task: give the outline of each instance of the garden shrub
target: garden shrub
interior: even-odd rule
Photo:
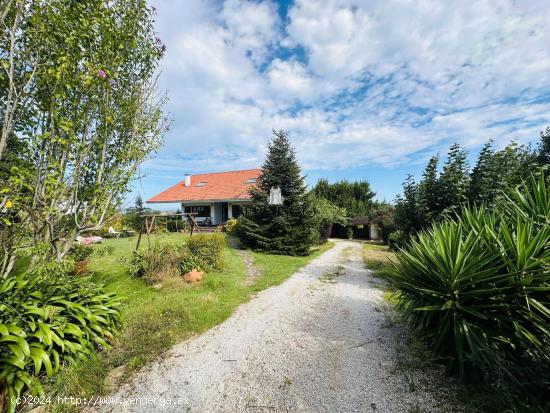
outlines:
[[[235,230],[238,223],[237,219],[231,219],[227,220],[223,227],[223,231],[224,231],[229,234],[233,233]]]
[[[184,275],[196,268],[199,272],[204,270],[203,263],[195,256],[189,253],[184,256],[179,264],[179,272]]]
[[[403,231],[401,230],[398,230],[391,232],[388,237],[388,244],[390,248],[396,251],[402,248],[404,248],[408,240],[407,234]]]
[[[224,268],[224,259],[225,237],[221,232],[214,234],[197,234],[189,238],[185,244],[157,244],[148,249],[133,252],[132,258],[126,264],[129,272],[134,276],[139,277],[144,277],[149,281],[154,282],[177,275],[182,275],[192,270],[193,268],[204,271],[221,270]]]
[[[482,380],[496,386],[520,402],[526,401],[543,409],[550,407],[548,388],[550,384],[550,242],[550,187],[543,176],[509,193],[500,200],[496,209],[490,211],[483,207],[471,209],[465,208],[457,218],[445,220],[418,234],[399,256],[400,266],[392,276],[393,285],[397,288],[406,315],[447,364],[449,371],[456,372],[467,381]]]
[[[77,262],[86,260],[93,252],[93,248],[89,245],[81,244],[79,243],[75,243],[71,248],[68,255],[72,259]]]
[[[69,275],[72,271],[74,262],[69,259],[65,259],[58,262],[56,261],[49,261],[41,263],[36,266],[32,269],[32,275],[38,278],[53,277],[57,277]]]
[[[138,277],[143,277],[150,281],[154,282],[167,277],[171,277],[180,274],[180,264],[185,258],[189,254],[188,250],[184,244],[154,244],[151,248],[133,252],[132,257],[129,261],[127,266],[131,275]]]
[[[42,375],[53,376],[63,364],[79,358],[85,358],[96,348],[108,348],[111,341],[120,328],[120,303],[114,294],[105,292],[102,285],[95,284],[89,277],[74,277],[58,274],[45,275],[45,272],[23,274],[0,281],[0,395],[5,395],[4,400],[0,400],[0,407],[3,402],[7,412],[14,412],[16,398],[27,391],[34,395],[44,395],[39,379]]]
[[[206,271],[215,270],[222,270],[224,267],[224,262],[225,236],[220,233],[216,233],[212,234],[202,234],[194,235],[189,238],[186,245],[190,253],[197,261],[200,266],[200,268]]]

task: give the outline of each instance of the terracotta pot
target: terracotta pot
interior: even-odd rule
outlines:
[[[87,273],[87,270],[88,260],[81,260],[83,261],[78,261],[74,263],[73,268],[73,275],[83,275]]]
[[[199,271],[196,269],[192,269],[191,271],[184,275],[184,280],[189,283],[200,281],[203,277],[205,272]]]

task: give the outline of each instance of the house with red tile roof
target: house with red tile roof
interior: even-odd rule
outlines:
[[[202,174],[188,175],[181,181],[146,201],[148,203],[180,203],[182,212],[195,213],[198,222],[207,225],[219,225],[232,218],[237,218],[242,212],[243,206],[251,202],[249,192],[250,187],[255,184],[261,172],[260,169],[243,170]]]

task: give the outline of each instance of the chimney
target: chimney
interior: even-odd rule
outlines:
[[[187,187],[191,186],[191,175],[189,174],[185,174],[184,186]]]

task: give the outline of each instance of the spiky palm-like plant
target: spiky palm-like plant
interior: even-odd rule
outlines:
[[[402,305],[413,324],[432,345],[435,352],[445,359],[450,370],[457,371],[462,378],[475,374],[479,379],[494,371],[522,387],[534,372],[525,366],[543,363],[550,367],[550,259],[550,194],[549,185],[543,175],[507,193],[492,211],[484,207],[462,209],[456,218],[445,220],[420,233],[399,256],[400,265],[391,278],[400,295]],[[538,377],[532,382],[543,385],[550,378],[548,374],[544,377]]]

